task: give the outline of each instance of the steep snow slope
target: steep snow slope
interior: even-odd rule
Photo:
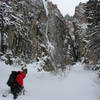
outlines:
[[[35,71],[33,67],[36,64],[28,65],[28,73],[27,77],[24,81],[24,85],[26,90],[26,92],[24,96],[23,95],[18,97],[18,100],[100,100],[100,87],[98,79],[97,81],[97,77],[96,73],[95,73],[91,71],[87,71],[83,69],[83,65],[79,63],[77,63],[77,64],[73,66],[71,70],[68,73],[68,71],[62,74],[56,75],[55,76],[52,74],[44,72],[36,72],[36,69]],[[0,100],[12,100],[12,96],[11,94],[6,97],[5,98],[1,96],[3,91],[5,90],[9,90],[10,89],[6,86],[6,82],[10,73],[11,70],[17,70],[21,68],[13,68],[10,66],[5,65],[5,64],[0,62]]]

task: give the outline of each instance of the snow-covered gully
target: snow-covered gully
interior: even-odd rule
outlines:
[[[66,70],[64,78],[59,75],[57,75],[55,76],[49,73],[45,72],[38,72],[33,68],[34,64],[30,65],[28,65],[28,74],[25,80],[24,81],[24,85],[26,90],[25,95],[22,95],[18,97],[18,100],[100,100],[100,88],[99,79],[98,81],[96,73],[91,71],[87,71],[83,69],[83,65],[80,63],[75,64],[77,65],[72,66],[72,68],[68,73]],[[10,65],[9,67],[3,63],[0,63],[0,96],[0,100],[13,100],[12,97],[12,96],[10,93],[6,98],[2,97],[2,91],[9,90],[8,85],[7,87],[6,82],[10,73],[11,70],[18,70],[21,68],[12,68]]]

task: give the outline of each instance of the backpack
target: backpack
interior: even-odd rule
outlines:
[[[13,86],[14,83],[16,83],[15,80],[18,74],[20,74],[20,72],[15,71],[11,71],[13,72],[11,73],[7,82],[8,87],[9,86]]]

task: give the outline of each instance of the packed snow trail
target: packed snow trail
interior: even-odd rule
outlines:
[[[74,65],[70,71],[65,73],[64,77],[62,77],[59,75],[57,75],[55,76],[49,73],[43,72],[36,72],[34,68],[32,67],[36,66],[34,64],[30,65],[28,65],[28,74],[25,80],[24,79],[24,84],[26,91],[25,95],[23,97],[23,95],[18,97],[18,100],[100,100],[100,85],[98,79],[97,81],[97,76],[95,72],[89,71],[84,70],[81,64],[80,63],[76,63],[78,64]],[[9,89],[6,84],[6,82],[10,73],[11,70],[18,70],[18,68],[12,68],[10,65],[9,67],[3,63],[0,62],[0,100],[13,100],[11,94],[9,95],[5,98],[1,96],[3,90],[9,90]]]

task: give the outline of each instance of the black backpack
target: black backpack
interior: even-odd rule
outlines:
[[[15,80],[17,75],[21,73],[16,71],[11,71],[13,72],[11,73],[7,82],[8,87],[9,86],[13,86],[14,83],[16,83]]]

